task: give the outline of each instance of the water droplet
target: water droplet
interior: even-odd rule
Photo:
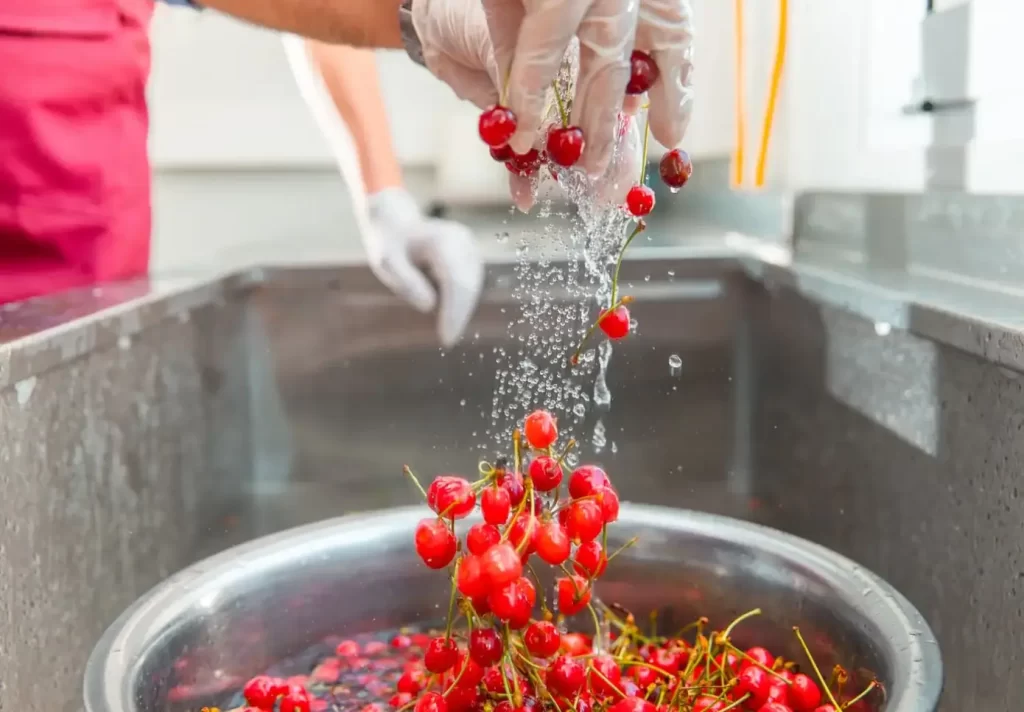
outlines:
[[[461,399],[460,401],[460,405],[461,407],[465,407],[466,403],[466,399]]]
[[[583,418],[585,416],[586,410],[584,403],[577,403],[572,410],[573,414],[579,418]]]
[[[669,190],[672,194],[676,194],[680,192],[681,188],[679,187],[669,186]]]
[[[669,357],[668,362],[670,369],[670,375],[677,376],[681,374],[682,360],[678,354],[673,354]]]
[[[669,270],[666,274],[670,277],[674,277],[675,275],[675,271],[673,270]]]
[[[507,232],[498,233],[497,240],[500,243],[504,243],[508,241],[509,237],[509,233]]]
[[[890,323],[886,322],[875,322],[874,327],[875,331],[878,336],[886,336],[890,334],[892,327]]]
[[[647,282],[648,282],[651,280],[651,276],[649,275],[645,275],[644,277],[644,281]]]

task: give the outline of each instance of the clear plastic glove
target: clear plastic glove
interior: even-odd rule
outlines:
[[[508,76],[508,105],[518,118],[518,129],[509,146],[520,155],[536,144],[547,111],[547,92],[574,37],[580,41],[580,61],[571,122],[583,129],[587,141],[580,165],[594,178],[604,174],[612,155],[618,114],[623,108],[632,50],[637,49],[650,53],[661,73],[649,92],[651,132],[666,147],[679,145],[689,122],[692,100],[691,80],[692,16],[689,0],[483,0],[499,76]],[[635,109],[638,102],[631,102],[627,109]]]
[[[439,338],[443,346],[449,347],[458,341],[474,311],[483,285],[484,269],[478,246],[472,234],[464,225],[424,217],[412,197],[404,189],[391,189],[367,196],[352,135],[340,118],[319,76],[313,67],[302,38],[287,35],[284,39],[285,50],[302,95],[323,132],[349,190],[354,214],[372,271],[389,289],[422,312],[437,311]],[[429,272],[440,289],[440,299],[434,285],[427,277]]]
[[[363,237],[370,266],[380,281],[422,313],[437,310],[437,328],[442,345],[449,348],[458,341],[474,312],[483,283],[484,272],[478,246],[472,232],[460,223],[426,217],[420,211],[413,197],[405,189],[393,188],[368,196],[370,231]],[[440,293],[440,300],[434,286],[428,278],[428,273],[436,280]]]

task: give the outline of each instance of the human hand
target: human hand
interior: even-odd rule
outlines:
[[[605,174],[616,142],[616,127],[630,73],[630,56],[634,48],[649,53],[659,68],[659,77],[649,91],[651,134],[666,147],[675,147],[682,139],[688,124],[692,102],[691,77],[692,14],[688,0],[483,0],[498,76],[508,76],[507,106],[517,115],[518,128],[509,145],[516,153],[523,154],[538,142],[548,108],[548,91],[575,36],[580,44],[579,72],[574,94],[571,124],[581,127],[587,140],[580,164],[592,178]],[[636,100],[626,106],[627,111],[636,109]]]
[[[440,340],[444,347],[451,347],[459,340],[475,310],[483,284],[484,270],[477,243],[471,231],[463,225],[450,221],[428,218],[422,214],[411,195],[402,188],[393,188],[368,196],[369,226],[363,236],[370,267],[383,284],[418,310],[426,313],[437,310],[437,327]],[[440,299],[434,286],[427,277],[428,271],[440,289]]]

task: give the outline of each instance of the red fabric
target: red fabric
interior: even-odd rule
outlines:
[[[0,304],[97,282],[143,276],[148,268],[151,225],[150,178],[147,150],[148,116],[144,92],[151,62],[147,33],[152,10],[152,0],[0,0]]]

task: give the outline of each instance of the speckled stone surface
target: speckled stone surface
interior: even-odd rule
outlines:
[[[91,345],[76,356],[0,390],[0,507],[3,517],[0,553],[0,710],[80,710],[80,671],[94,643],[109,622],[137,596],[190,561],[210,522],[215,522],[222,495],[233,490],[251,472],[245,360],[243,306],[228,299],[219,305],[208,304],[150,324],[147,329]]]

